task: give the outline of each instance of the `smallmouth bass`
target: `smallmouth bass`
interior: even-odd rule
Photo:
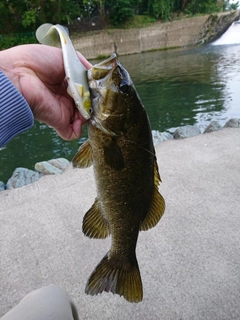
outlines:
[[[155,226],[163,215],[165,208],[165,201],[158,191],[160,180],[150,126],[147,114],[130,77],[128,73],[117,60],[116,55],[113,54],[110,58],[94,66],[88,70],[88,77],[91,105],[91,115],[88,121],[88,139],[80,148],[73,160],[73,167],[84,168],[93,165],[97,191],[97,197],[93,205],[84,216],[82,229],[84,234],[91,238],[105,238],[111,234],[111,245],[110,249],[97,266],[88,279],[85,290],[87,294],[95,295],[104,291],[120,295],[130,302],[140,302],[143,297],[142,281],[135,252],[139,231],[146,230]]]

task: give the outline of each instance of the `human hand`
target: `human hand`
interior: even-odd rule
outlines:
[[[65,74],[61,49],[53,47],[35,44],[31,44],[14,47],[7,50],[0,51],[0,68],[24,97],[31,108],[35,119],[45,123],[56,130],[61,137],[66,140],[73,140],[81,136],[82,126],[86,121],[81,115],[75,105],[73,99],[67,94],[67,82],[65,78]],[[88,70],[91,66],[82,55],[78,53],[79,58]]]

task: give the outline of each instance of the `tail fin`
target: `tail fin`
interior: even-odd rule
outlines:
[[[114,258],[109,258],[107,253],[97,266],[89,278],[85,289],[85,293],[95,295],[104,291],[118,294],[123,297],[130,302],[139,302],[142,300],[143,296],[142,282],[138,265],[136,258],[135,257],[135,262],[131,264],[127,263],[120,264],[118,260],[116,263]]]

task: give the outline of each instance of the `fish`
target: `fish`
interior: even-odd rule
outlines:
[[[87,122],[88,130],[88,140],[82,145],[72,161],[73,168],[86,168],[93,165],[97,196],[92,206],[86,213],[83,219],[82,226],[83,233],[90,238],[102,239],[111,236],[111,245],[109,250],[93,271],[88,280],[85,289],[85,294],[96,295],[105,291],[122,296],[129,302],[137,303],[143,300],[143,286],[136,254],[136,248],[139,232],[153,227],[159,222],[165,210],[165,201],[158,189],[161,181],[148,116],[130,76],[127,71],[118,60],[115,53],[109,58],[93,66],[87,71],[87,75],[91,102],[90,117]]]
[[[60,25],[44,24],[36,30],[36,36],[39,42],[48,45],[55,45],[59,39],[62,47],[65,74],[68,84],[68,92],[72,97],[79,111],[88,122],[88,139],[80,148],[72,162],[74,168],[85,168],[93,165],[97,191],[97,197],[94,203],[84,216],[82,228],[84,234],[91,238],[103,239],[110,235],[112,239],[110,249],[93,271],[87,282],[85,290],[87,294],[95,295],[104,291],[120,295],[130,302],[140,302],[143,298],[143,292],[141,276],[136,256],[136,247],[139,231],[147,230],[155,226],[161,218],[165,210],[165,202],[158,189],[161,180],[159,174],[157,161],[153,144],[149,119],[139,96],[128,72],[119,62],[115,54],[108,59],[93,66],[82,56],[81,62],[69,37],[67,28]]]

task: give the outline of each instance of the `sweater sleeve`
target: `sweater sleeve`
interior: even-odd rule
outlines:
[[[8,142],[14,137],[24,131],[32,127],[34,123],[34,118],[31,110],[27,102],[21,94],[4,74],[4,73],[0,71],[0,147],[4,145]]]

